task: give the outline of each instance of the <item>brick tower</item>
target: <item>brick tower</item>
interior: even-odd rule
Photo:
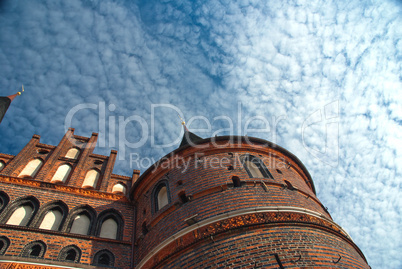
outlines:
[[[144,172],[132,187],[130,196],[135,205],[136,210],[134,248],[134,264],[137,269],[150,268],[369,268],[364,256],[346,232],[334,222],[326,209],[317,198],[311,176],[298,158],[288,151],[272,143],[256,138],[227,136],[202,139],[187,131],[180,148],[167,155]]]

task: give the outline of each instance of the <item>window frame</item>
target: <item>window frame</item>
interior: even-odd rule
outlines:
[[[169,186],[168,182],[165,178],[157,183],[153,189],[152,194],[152,210],[153,214],[154,214],[160,211],[164,208],[168,206],[171,202],[171,198]],[[158,197],[159,191],[164,187],[166,187],[167,197],[168,203],[164,206],[161,208],[159,208],[159,201]]]
[[[11,203],[7,205],[0,219],[0,223],[5,225],[14,212],[16,210],[20,207],[26,205],[31,205],[33,210],[32,211],[31,215],[26,225],[23,225],[23,227],[30,227],[39,209],[40,204],[38,200],[38,199],[33,196],[25,196],[27,197],[22,197],[18,198]]]
[[[36,240],[38,241],[33,241],[25,245],[19,255],[20,257],[33,258],[38,259],[43,258],[46,252],[47,248],[46,244],[42,241],[40,240]],[[38,256],[31,256],[30,254],[35,246],[40,246],[41,248],[40,252]]]
[[[70,245],[63,247],[60,251],[57,258],[58,261],[74,263],[80,263],[81,255],[82,257],[82,252],[80,248],[76,245]],[[74,260],[75,261],[67,260],[66,259],[67,255],[70,250],[74,250],[76,252],[76,256]]]
[[[62,231],[65,222],[68,215],[69,210],[67,205],[63,202],[63,201],[59,200],[57,201],[53,201],[49,203],[46,204],[40,208],[40,210],[37,215],[39,217],[35,218],[34,227],[39,228],[42,223],[43,219],[44,219],[48,212],[59,209],[61,211],[62,215],[62,219],[57,230],[50,230],[53,231]]]
[[[115,240],[122,240],[124,228],[124,219],[121,213],[114,209],[108,209],[106,210],[101,212],[98,217],[97,219],[96,226],[96,236],[100,237],[101,229],[104,221],[105,221],[110,218],[114,219],[116,221],[117,225],[117,229],[116,238]]]
[[[92,265],[106,267],[114,267],[115,260],[115,256],[110,250],[106,249],[103,249],[99,251],[94,254]],[[102,264],[99,263],[99,260],[102,255],[106,254],[110,259],[110,260],[108,265]]]
[[[274,179],[272,175],[269,170],[261,159],[253,155],[249,154],[246,154],[241,156],[241,162],[243,166],[250,178],[257,178],[255,177],[254,177],[246,164],[246,160],[255,164],[262,175],[264,179],[265,178]]]

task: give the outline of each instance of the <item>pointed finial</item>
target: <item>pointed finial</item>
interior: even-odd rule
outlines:
[[[24,92],[24,87],[22,83],[22,91],[17,93],[19,95],[23,94],[21,93]]]
[[[177,114],[181,121],[181,124],[184,125],[185,125],[185,121],[183,120],[179,114]]]

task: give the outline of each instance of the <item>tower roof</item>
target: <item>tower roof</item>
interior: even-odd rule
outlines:
[[[187,129],[185,125],[184,126],[184,134],[181,143],[179,147],[185,146],[186,145],[190,145],[190,146],[195,144],[199,141],[204,139],[191,132]]]

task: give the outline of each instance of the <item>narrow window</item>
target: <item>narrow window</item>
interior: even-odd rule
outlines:
[[[80,153],[80,150],[76,148],[71,148],[67,153],[65,156],[67,158],[73,159],[77,159]]]
[[[43,163],[44,162],[40,159],[34,159],[29,162],[21,172],[19,175],[19,177],[35,177],[35,176],[41,167]]]
[[[241,186],[241,182],[239,178],[240,177],[234,176],[232,178],[234,188],[235,187],[239,187]]]
[[[4,211],[3,210],[7,205],[9,201],[9,197],[8,196],[5,192],[1,191],[0,192],[0,212]]]
[[[155,212],[156,212],[164,207],[169,204],[170,200],[168,187],[167,185],[167,181],[162,181],[157,184],[153,191],[153,196],[152,194],[153,200],[154,213]]]
[[[242,163],[248,174],[251,178],[273,178],[271,174],[262,161],[258,158],[254,156],[250,155],[247,155],[242,157]]]
[[[87,172],[84,182],[82,186],[84,188],[95,188],[97,184],[97,182],[99,178],[100,173],[97,170],[93,169],[92,169]]]
[[[64,183],[67,179],[69,175],[71,170],[71,166],[67,164],[62,164],[64,165],[59,166],[51,181],[53,183]]]
[[[0,161],[0,171],[5,167],[5,163],[2,161]]]
[[[48,212],[43,219],[42,222],[39,227],[40,229],[53,230],[59,230],[60,225],[62,220],[63,213],[56,209]]]
[[[282,174],[282,171],[278,169],[275,170],[280,174]]]
[[[148,233],[148,230],[146,222],[143,222],[142,227],[142,234],[145,235]]]
[[[158,202],[158,209],[160,209],[167,205],[168,203],[167,189],[166,186],[164,186],[159,190],[157,198]]]
[[[72,225],[70,231],[70,233],[80,234],[83,235],[87,235],[89,230],[90,224],[90,218],[85,214],[80,214],[75,217]]]
[[[107,218],[102,224],[100,234],[99,236],[103,238],[116,239],[117,239],[118,225],[116,221],[112,218]]]
[[[26,226],[31,218],[33,212],[33,208],[31,205],[27,204],[26,205],[22,205],[17,208],[10,217],[6,223],[6,224],[13,225]]]
[[[112,193],[116,194],[120,194],[125,195],[126,193],[126,188],[123,184],[119,183],[118,183],[114,185],[112,191]]]

